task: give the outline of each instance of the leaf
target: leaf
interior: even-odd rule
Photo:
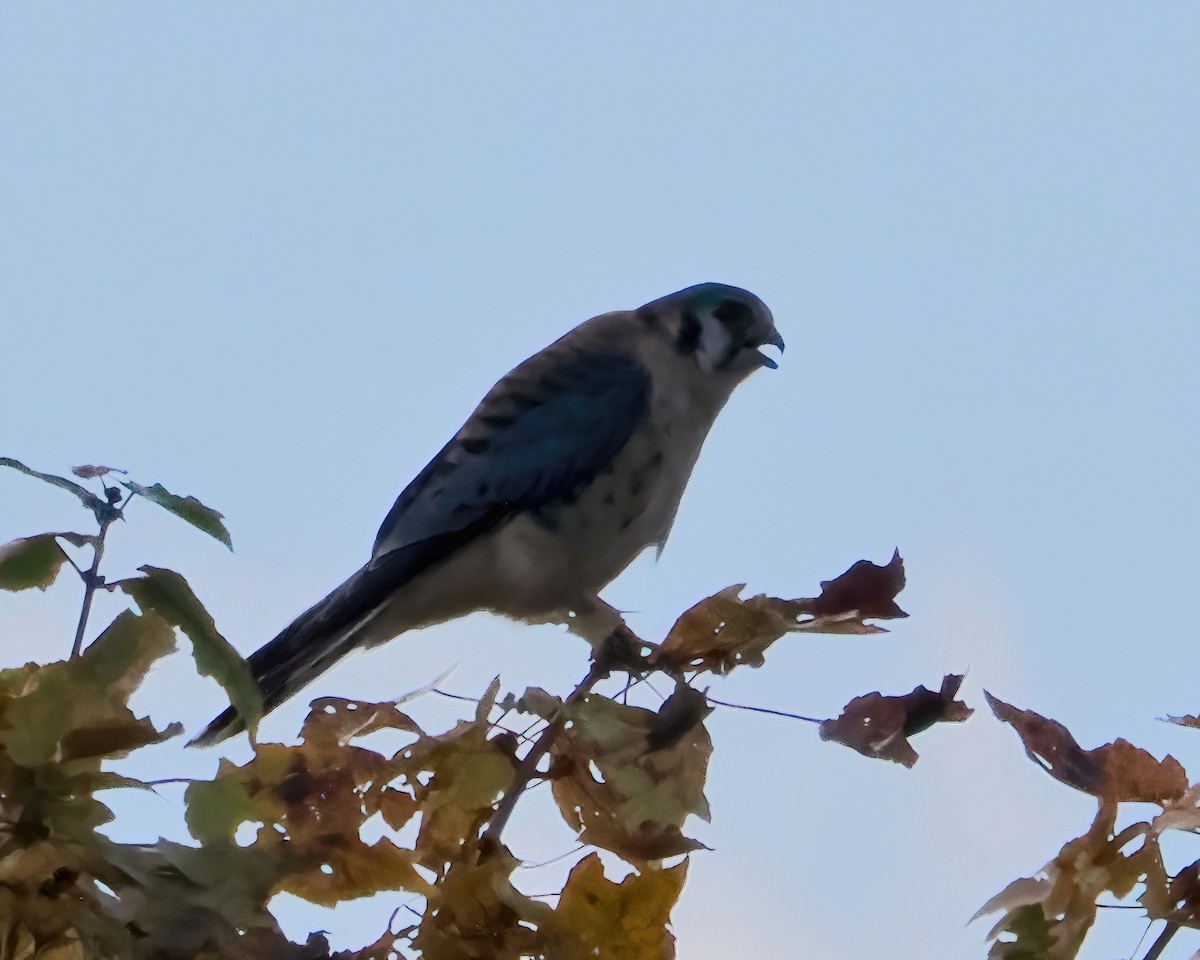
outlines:
[[[118,586],[133,599],[143,611],[153,611],[168,623],[182,630],[190,640],[197,669],[202,675],[214,678],[224,690],[248,729],[253,731],[263,712],[263,697],[261,688],[246,662],[218,631],[212,618],[180,574],[167,569],[144,565],[138,569],[144,576],[119,581]]]
[[[1187,776],[1181,764],[1169,754],[1160,762],[1147,752],[1122,739],[1091,750],[1083,750],[1063,724],[1033,712],[1013,707],[985,691],[988,702],[997,718],[1012,725],[1023,742],[1027,756],[1059,781],[1103,800],[1159,803],[1181,797],[1188,788]]]
[[[1045,960],[1050,957],[1053,944],[1049,922],[1039,904],[1029,904],[1018,909],[1006,921],[1003,932],[1011,935],[1011,939],[995,940],[988,954],[988,960]]]
[[[552,746],[553,770],[552,793],[566,822],[580,834],[580,841],[607,849],[638,865],[704,847],[683,835],[680,829],[687,817],[693,814],[707,820],[710,814],[703,790],[712,743],[701,721],[684,731],[672,730],[673,742],[660,749],[652,749],[651,734],[670,725],[652,711],[617,703],[599,695],[591,694],[562,708],[568,725]]]
[[[903,562],[897,551],[888,565],[881,567],[862,559],[833,581],[823,581],[820,598],[787,600],[760,595],[741,600],[744,584],[730,586],[693,606],[678,618],[663,644],[650,655],[649,663],[673,670],[698,669],[727,673],[738,665],[762,666],[766,649],[787,633],[871,634],[885,632],[884,628],[864,622],[868,619],[893,619],[908,616],[895,604],[894,597],[904,586]]]
[[[964,722],[975,712],[964,703],[955,699],[963,680],[961,675],[945,675],[939,691],[930,691],[922,685],[905,695],[887,696],[874,692],[857,697],[848,703],[839,718],[822,721],[819,728],[821,738],[841,743],[868,757],[886,759],[911,768],[919,757],[907,739],[939,722]]]
[[[332,845],[327,849],[325,862],[317,869],[294,873],[282,880],[276,889],[281,892],[288,892],[317,904],[332,907],[343,901],[376,894],[382,891],[403,890],[424,893],[430,886],[414,868],[415,850],[399,848],[390,839],[384,838],[370,845],[361,841]]]
[[[141,907],[135,916],[137,928],[145,933],[164,955],[174,957],[228,957],[249,958],[273,955],[255,953],[243,937],[256,931],[277,929],[265,912],[265,905],[273,895],[281,865],[288,860],[286,847],[273,850],[274,856],[264,856],[261,850],[236,846],[232,843],[207,845],[198,849],[160,839],[152,848],[113,844],[111,860],[144,889],[132,905]]]
[[[1129,895],[1141,878],[1151,871],[1158,844],[1145,843],[1128,855],[1123,849],[1145,836],[1147,824],[1135,824],[1114,836],[1117,803],[1104,800],[1088,833],[1067,843],[1035,876],[1015,881],[978,911],[971,921],[1000,910],[1005,912],[987,936],[994,942],[988,957],[1009,960],[1064,960],[1075,957],[1097,915],[1097,899],[1106,892],[1121,900]]]
[[[483,843],[469,846],[429,893],[427,906],[412,945],[422,960],[485,960],[512,960],[545,955],[541,947],[541,937],[534,925],[551,914],[549,908],[520,894],[512,885],[510,875],[518,863],[505,848]]]
[[[705,693],[679,681],[674,692],[661,705],[647,735],[647,745],[651,751],[671,747],[703,721],[715,708],[709,704]]]
[[[310,711],[302,728],[301,735],[306,742],[343,745],[355,738],[386,729],[393,729],[421,735],[425,734],[412,718],[399,710],[394,702],[377,703],[332,697],[317,698],[311,702]]]
[[[560,960],[590,960],[619,957],[623,960],[672,960],[675,956],[675,939],[668,929],[671,911],[678,900],[687,876],[687,861],[667,869],[632,873],[617,884],[606,878],[599,855],[592,853],[577,863],[572,869],[553,915],[541,924],[545,940],[545,955]]]
[[[448,734],[420,739],[404,752],[403,772],[422,813],[421,828],[415,845],[422,864],[436,868],[458,857],[464,843],[474,840],[480,827],[491,816],[495,802],[512,781],[515,767],[513,757],[497,739],[486,739],[486,726],[476,723],[460,725]],[[428,774],[433,774],[426,785],[421,784]]]
[[[174,631],[154,612],[139,616],[126,610],[76,660],[0,671],[0,744],[17,764],[36,767],[57,757],[65,744],[84,744],[89,736],[105,738],[118,756],[133,748],[123,744],[156,742],[178,733],[176,725],[157,732],[148,719],[136,719],[126,705],[129,696],[141,682],[151,664],[174,649]]]
[[[99,523],[119,515],[116,508],[75,482],[59,476],[43,473],[32,469],[12,458],[0,457],[0,466],[6,466],[48,483],[66,490],[76,496],[95,516]]]
[[[283,890],[324,905],[388,890],[403,889],[425,894],[430,886],[414,869],[415,851],[400,849],[387,839],[369,845],[360,838],[360,826],[379,807],[368,798],[395,775],[390,765],[378,752],[327,741],[289,747],[277,744],[260,744],[252,761],[240,767],[223,760],[214,780],[192,782],[185,793],[188,829],[206,851],[240,851],[258,878],[262,898]],[[234,835],[245,822],[262,824],[253,843],[243,848],[234,845]]]
[[[35,588],[45,591],[56,579],[62,566],[67,560],[67,556],[56,540],[56,534],[42,534],[31,537],[17,539],[0,546],[0,589],[18,591]]]
[[[822,594],[809,603],[812,615],[819,617],[832,617],[854,612],[861,619],[895,619],[909,616],[895,602],[895,598],[904,588],[906,579],[903,561],[897,548],[888,564],[880,566],[866,560],[859,560],[835,580],[821,582]]]
[[[231,840],[243,822],[282,823],[289,805],[269,787],[284,777],[293,764],[293,757],[277,745],[265,745],[250,763],[240,768],[227,759],[222,759],[213,780],[197,780],[189,784],[185,792],[186,820],[189,833],[202,845],[217,845]]]
[[[223,515],[208,507],[192,496],[181,497],[171,493],[158,483],[148,488],[133,481],[124,480],[119,482],[133,492],[157,504],[216,539],[232,550],[232,546],[230,534],[222,522]]]
[[[83,465],[72,467],[72,472],[75,476],[85,479],[94,479],[102,477],[110,473],[119,473],[125,475],[127,471],[106,466],[96,465]]]

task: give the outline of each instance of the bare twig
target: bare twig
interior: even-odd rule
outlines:
[[[121,512],[114,511],[101,517],[99,532],[92,545],[94,553],[92,563],[88,571],[81,574],[84,582],[84,596],[71,654],[72,661],[79,657],[95,592],[102,581],[98,573],[99,566],[103,555],[106,534],[112,523],[121,517]]]
[[[435,687],[430,689],[430,692],[442,697],[467,702],[479,703],[479,698],[450,692]]]
[[[720,700],[711,697],[707,697],[708,702],[715,705],[772,715],[813,723],[822,723],[821,719],[769,708],[733,703]]]
[[[1143,960],[1158,960],[1174,935],[1179,929],[1179,925],[1174,923],[1169,922],[1152,945],[1148,952],[1144,956]]]
[[[535,870],[561,861],[573,855],[583,849],[585,845],[583,843],[579,843],[566,852],[546,860],[536,863],[519,863],[516,869],[527,870]]]
[[[548,752],[565,725],[565,720],[561,715],[551,720],[517,767],[513,779],[496,808],[482,839],[499,843],[501,834],[511,816],[517,802],[531,779],[536,775],[538,763]],[[593,662],[588,673],[567,698],[564,704],[575,702],[587,695],[599,680],[608,675],[609,669],[607,663],[598,660]]]

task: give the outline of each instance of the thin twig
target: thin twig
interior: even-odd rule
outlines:
[[[709,697],[707,702],[717,705],[755,712],[779,716],[812,723],[822,723],[821,719],[801,715],[789,712],[768,708],[728,702]]]
[[[537,771],[537,766],[565,726],[565,720],[561,713],[551,720],[517,767],[513,779],[496,808],[482,839],[499,843],[501,834],[514,810],[516,803]],[[563,705],[578,701],[588,694],[597,682],[608,675],[609,670],[607,665],[598,660],[592,663],[588,673],[565,700]]]
[[[532,870],[541,868],[556,863],[573,855],[583,849],[584,844],[579,843],[564,853],[543,861],[536,863],[519,863],[516,869],[527,870]]]
[[[1174,923],[1169,922],[1152,945],[1150,949],[1145,955],[1143,960],[1157,960],[1161,955],[1174,935],[1179,929],[1179,925]]]
[[[84,587],[84,596],[71,654],[71,660],[77,659],[80,655],[89,616],[95,592],[101,581],[97,572],[103,555],[106,535],[109,528],[114,521],[122,516],[119,511],[104,516],[101,520],[99,532],[93,544],[94,555],[90,569],[83,575]]]
[[[465,695],[448,692],[434,687],[428,691],[446,698],[468,702],[479,703],[479,698]]]
[[[83,581],[86,582],[86,572],[68,555],[64,552],[64,556],[68,563],[72,566]]]

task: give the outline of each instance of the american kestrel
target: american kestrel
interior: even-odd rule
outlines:
[[[630,310],[604,314],[586,321],[506,374],[487,394],[463,426],[400,495],[381,526],[369,562],[248,658],[269,712],[353,650],[378,645],[402,633],[483,610],[530,623],[560,622],[598,648],[623,621],[597,594],[649,546],[663,547],[703,442],[735,387],[758,369],[778,365],[758,349],[765,345],[784,346],[767,305],[746,289],[704,282]],[[193,742],[211,745],[245,728],[232,707],[215,719]]]

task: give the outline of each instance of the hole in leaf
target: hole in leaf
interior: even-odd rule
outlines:
[[[236,829],[234,833],[234,839],[236,844],[241,847],[246,847],[254,843],[257,837],[258,831],[264,824],[260,821],[243,821]],[[276,824],[276,829],[281,829],[280,825]]]

